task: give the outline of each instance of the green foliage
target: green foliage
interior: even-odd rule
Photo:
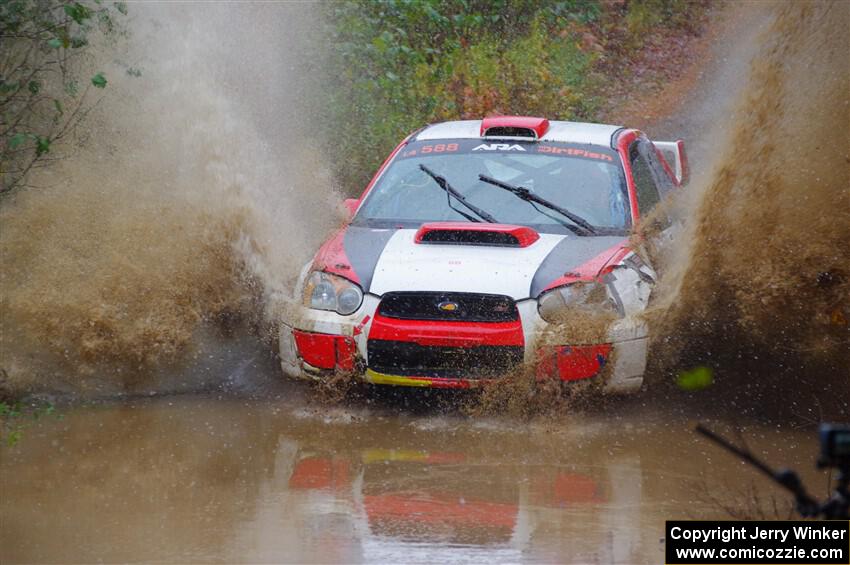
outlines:
[[[693,7],[675,0],[633,0],[626,2],[603,2],[599,0],[387,0],[381,1],[351,0],[326,4],[330,49],[327,81],[316,111],[338,164],[337,175],[347,191],[357,194],[391,148],[406,134],[429,122],[504,114],[542,115],[554,119],[593,119],[598,107],[599,84],[604,80],[596,65],[603,51],[639,44],[649,29],[669,20],[677,22],[690,17]],[[601,36],[611,30],[616,41],[608,42]]]
[[[704,389],[712,385],[714,381],[713,376],[713,371],[710,367],[700,366],[690,370],[682,372],[677,379],[677,385],[682,389],[688,391],[696,391]]]
[[[118,2],[108,5],[100,0],[70,2],[61,0],[5,0],[0,3],[0,138],[0,195],[23,185],[31,169],[47,162],[46,158],[57,142],[70,133],[92,106],[86,101],[87,88],[81,93],[79,87],[90,42],[95,35],[108,37],[121,31],[116,18],[126,15],[126,4]],[[90,77],[91,86],[103,90],[107,85],[107,78],[100,72]]]
[[[48,416],[55,415],[55,406],[51,404],[41,404],[25,405],[18,401],[16,402],[0,402],[0,443],[4,443],[8,446],[14,446],[22,439],[24,431],[28,425],[44,416]]]
[[[352,193],[360,189],[389,150],[406,134],[429,122],[502,113],[530,113],[565,119],[588,116],[594,107],[588,92],[594,55],[580,49],[572,32],[559,32],[597,19],[601,5],[594,0],[574,0],[542,3],[536,0],[390,0],[382,2],[337,2],[327,6],[332,48],[327,93],[316,113],[325,117],[325,137],[332,142],[334,155],[341,155],[338,177]]]
[[[681,0],[633,0],[628,3],[625,18],[629,32],[637,39],[644,34],[648,34],[661,26],[690,28],[695,21],[699,21],[698,14],[702,9],[700,3],[695,1],[685,2]]]
[[[99,72],[99,73],[95,74],[91,79],[92,84],[96,87],[101,89],[106,87],[107,81],[103,74]]]

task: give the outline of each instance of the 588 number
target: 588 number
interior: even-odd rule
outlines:
[[[441,144],[427,145],[420,148],[420,153],[424,154],[431,153],[453,152],[458,150],[458,143],[451,143],[447,144],[439,143]]]

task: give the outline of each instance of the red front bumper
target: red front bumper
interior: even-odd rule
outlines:
[[[292,330],[293,336],[298,353],[302,360],[315,368],[328,370],[347,371],[353,370],[356,356],[356,344],[352,337]]]
[[[416,344],[426,348],[470,349],[482,346],[522,346],[523,338],[521,326],[511,323],[490,323],[482,332],[482,324],[453,322],[450,328],[444,327],[448,324],[411,320],[397,320],[376,316],[368,339]],[[609,358],[612,348],[611,344],[573,346],[547,346],[539,349],[536,373],[538,380],[556,378],[566,382],[591,378],[599,374]],[[356,366],[356,345],[352,337],[293,330],[293,335],[298,354],[304,363],[315,369],[331,371],[353,371]],[[401,386],[463,389],[475,387],[496,379],[434,376],[418,376],[407,370],[397,371],[380,367],[367,367],[363,376],[371,383]],[[476,370],[472,366],[468,372]]]

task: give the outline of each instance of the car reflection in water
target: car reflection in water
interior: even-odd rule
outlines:
[[[505,463],[460,453],[371,448],[349,454],[302,447],[285,438],[280,445],[278,463],[289,472],[286,488],[294,499],[311,507],[308,530],[328,532],[327,545],[339,543],[340,519],[345,517],[350,537],[360,540],[360,549],[354,552],[367,561],[439,561],[442,554],[448,559],[458,559],[460,553],[472,557],[479,553],[495,560],[536,558],[575,561],[624,562],[645,553],[636,547],[641,543],[640,518],[641,470],[638,456],[621,457],[589,470]],[[548,539],[537,549],[534,542],[539,535]],[[552,534],[563,536],[563,543],[552,544]],[[347,546],[341,558],[352,558],[352,547]]]

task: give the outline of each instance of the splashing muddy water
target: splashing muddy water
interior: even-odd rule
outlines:
[[[118,391],[138,381],[167,389],[179,382],[150,383],[150,373],[161,364],[165,380],[174,363],[191,359],[220,329],[272,315],[274,295],[289,285],[312,250],[336,220],[332,184],[299,111],[304,73],[298,65],[315,22],[309,5],[170,5],[158,3],[133,5],[129,44],[119,56],[99,61],[110,78],[109,92],[92,115],[92,133],[81,150],[31,181],[36,186],[2,205],[0,247],[4,269],[0,278],[0,341],[7,386],[19,390],[104,388]],[[125,73],[128,65],[142,70],[141,78]]]
[[[675,349],[685,363],[704,363],[718,368],[724,385],[759,384],[768,395],[783,399],[793,390],[822,402],[838,399],[837,409],[846,413],[850,396],[850,270],[850,215],[850,136],[846,127],[850,120],[850,63],[846,30],[850,22],[850,5],[845,2],[797,2],[774,5],[773,20],[751,65],[749,80],[736,110],[729,117],[728,135],[715,136],[713,154],[696,155],[714,164],[687,191],[682,204],[688,225],[684,238],[668,258],[665,299],[656,312],[655,333],[667,342],[667,359]]]

